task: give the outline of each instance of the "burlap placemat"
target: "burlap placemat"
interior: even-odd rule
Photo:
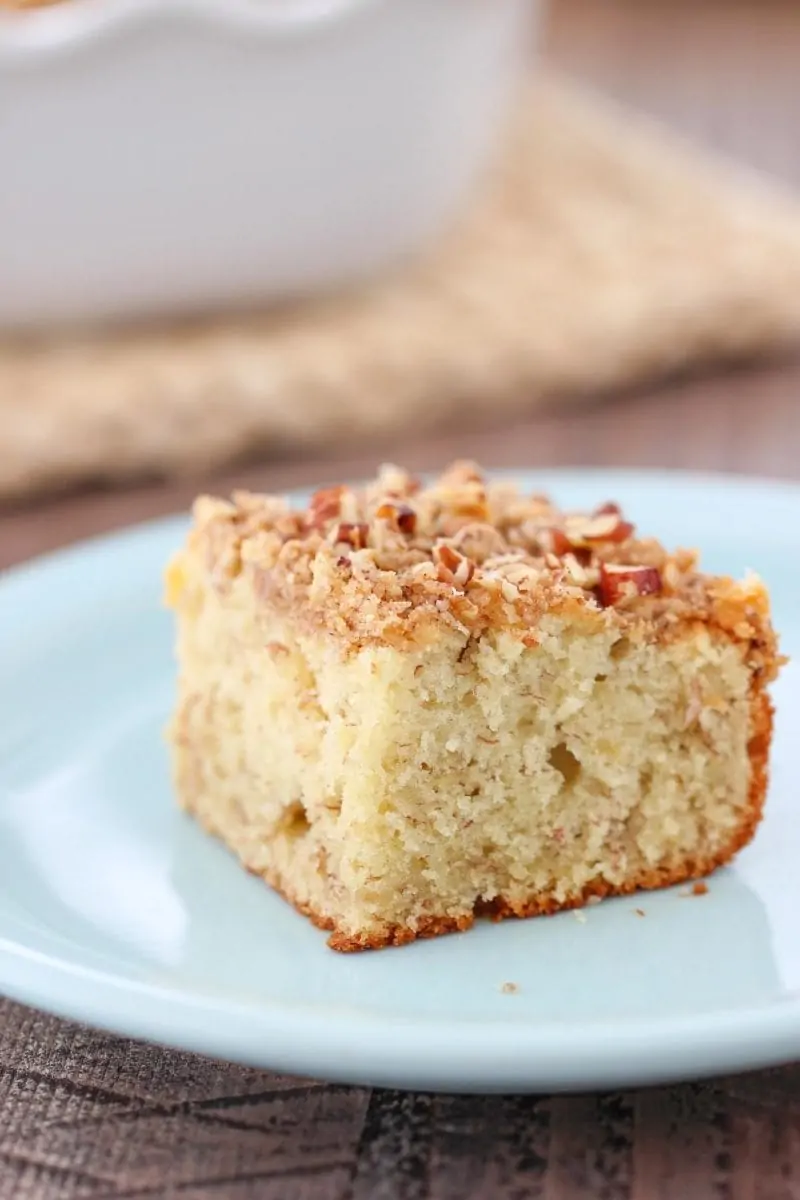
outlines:
[[[652,123],[551,78],[531,87],[512,123],[505,148],[490,179],[456,229],[427,256],[355,294],[267,314],[219,317],[177,326],[58,338],[0,340],[0,496],[18,496],[86,479],[185,474],[287,446],[355,439],[460,420],[499,419],[512,410],[603,393],[692,366],[768,353],[797,340],[800,333],[800,203],[737,169],[711,161]]]

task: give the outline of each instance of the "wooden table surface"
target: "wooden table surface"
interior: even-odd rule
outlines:
[[[0,1198],[12,1200],[127,1196],[293,1200],[712,1200],[800,1200],[800,1068],[653,1091],[572,1098],[452,1098],[307,1084],[113,1039],[7,1004],[0,1006]],[[553,0],[547,49],[553,61],[652,111],[710,142],[800,185],[800,5],[790,0]],[[800,362],[786,362],[616,398],[586,412],[532,417],[500,430],[448,432],[435,438],[363,448],[346,460],[275,462],[236,473],[235,482],[272,489],[366,470],[382,456],[425,468],[462,453],[499,465],[609,464],[674,466],[800,477]],[[198,486],[194,483],[79,495],[0,513],[0,567],[100,530],[183,507]],[[223,489],[234,481],[230,476],[209,482]]]

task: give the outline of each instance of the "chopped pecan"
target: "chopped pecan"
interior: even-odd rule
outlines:
[[[346,544],[357,550],[365,548],[367,544],[369,533],[368,525],[361,523],[341,522],[331,530],[330,539],[333,544]]]
[[[405,503],[382,502],[376,510],[375,514],[376,518],[391,522],[395,528],[407,536],[411,536],[415,531],[417,523],[417,515],[414,509]]]
[[[611,606],[628,597],[638,595],[643,596],[661,593],[662,581],[660,573],[656,568],[644,566],[624,565],[601,563],[599,588],[601,601],[606,607]]]
[[[562,557],[573,549],[571,542],[563,530],[556,527],[547,527],[537,532],[536,539],[543,552],[557,556]]]
[[[318,529],[340,516],[341,510],[341,497],[345,490],[345,485],[338,485],[318,490],[312,495],[308,510],[308,526]]]
[[[620,543],[628,540],[634,532],[633,525],[622,519],[619,513],[610,512],[587,518],[579,517],[571,517],[566,520],[565,533],[572,547],[585,547],[604,542]]]
[[[442,544],[434,547],[433,556],[438,568],[438,577],[440,581],[462,588],[466,586],[474,575],[475,565],[472,561],[447,544]]]

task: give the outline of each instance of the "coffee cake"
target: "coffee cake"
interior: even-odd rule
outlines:
[[[525,917],[577,906],[596,898],[700,878],[726,862],[754,835],[764,805],[772,711],[767,689],[780,667],[765,586],[753,575],[740,581],[703,574],[692,551],[672,552],[640,535],[615,503],[588,513],[563,513],[546,496],[526,496],[505,481],[489,482],[474,463],[456,463],[429,487],[393,466],[364,488],[325,487],[300,509],[280,498],[238,492],[231,501],[198,498],[187,544],[167,568],[167,599],[177,616],[178,702],[169,733],[178,801],[257,873],[330,935],[334,950],[375,948],[470,927],[477,914]]]

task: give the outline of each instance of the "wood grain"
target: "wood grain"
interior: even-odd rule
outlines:
[[[800,1200],[800,1067],[697,1085],[584,1097],[447,1097],[347,1089],[287,1079],[103,1035],[0,1002],[0,1200],[69,1200],[120,1197],[179,1197],[183,1200],[717,1200]],[[796,117],[800,103],[800,7],[791,0],[556,0],[552,7],[549,52],[559,63],[759,166],[800,183],[800,149]],[[416,467],[432,467],[451,455],[471,454],[496,465],[604,464],[675,466],[800,477],[800,363],[784,363],[762,370],[680,382],[652,394],[613,398],[586,413],[538,417],[504,429],[472,429],[377,446],[359,459],[268,463],[236,475],[236,483],[279,488],[369,470],[375,457],[399,458]],[[0,515],[0,566],[84,536],[185,506],[196,488],[193,484],[82,495]],[[210,483],[223,489],[235,481],[223,477]]]
[[[106,1036],[0,1001],[0,1196],[5,1200],[67,1200],[129,1197],[256,1200],[797,1200],[800,1195],[800,1070],[791,1067],[707,1084],[581,1097],[462,1097],[351,1089],[295,1080]]]

